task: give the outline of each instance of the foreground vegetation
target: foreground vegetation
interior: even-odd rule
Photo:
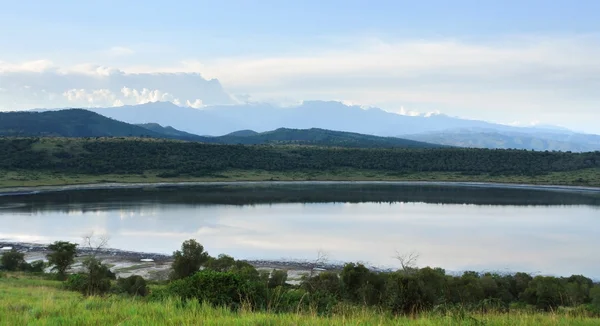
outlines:
[[[600,152],[581,153],[537,152],[513,150],[459,149],[454,148],[436,149],[384,149],[324,148],[308,146],[216,145],[198,143],[132,138],[69,139],[65,138],[1,138],[0,143],[0,186],[5,187],[113,182],[216,181],[317,180],[366,180],[451,181],[469,181],[592,186],[600,186]]]
[[[600,285],[583,276],[575,275],[568,277],[532,276],[524,273],[504,274],[466,272],[461,275],[450,275],[440,268],[416,268],[414,256],[398,256],[402,269],[391,272],[374,272],[360,264],[348,263],[339,271],[309,271],[298,285],[287,284],[287,271],[260,272],[246,262],[224,255],[212,258],[196,240],[188,240],[174,253],[170,281],[149,284],[139,276],[118,279],[92,252],[83,265],[83,269],[68,275],[63,273],[73,262],[76,245],[65,242],[56,242],[51,247],[47,257],[57,274],[32,273],[29,269],[19,272],[25,265],[21,253],[14,251],[4,253],[1,260],[2,268],[9,271],[0,273],[0,323],[8,325],[33,324],[138,324],[161,325],[165,324],[312,325],[439,325],[594,325],[600,323]],[[319,267],[324,261],[317,259],[313,267]]]
[[[341,308],[330,316],[320,316],[315,313],[293,313],[277,314],[266,312],[257,312],[246,309],[235,311],[223,308],[217,308],[194,301],[184,301],[172,298],[158,301],[124,296],[95,297],[82,297],[79,293],[63,290],[61,282],[45,280],[28,275],[11,273],[0,278],[0,325],[201,325],[507,325],[597,325],[598,319],[561,312],[547,313],[536,313],[518,312],[510,314],[486,313],[425,314],[417,316],[394,316],[369,309],[345,309]]]

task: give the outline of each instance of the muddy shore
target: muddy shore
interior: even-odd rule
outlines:
[[[169,274],[172,262],[172,256],[164,254],[129,251],[107,248],[95,252],[96,257],[109,267],[119,277],[127,277],[133,275],[139,275],[150,280],[167,280]],[[340,263],[318,263],[307,261],[288,261],[266,260],[244,260],[260,271],[285,270],[288,272],[289,283],[297,283],[305,275],[312,271],[317,273],[326,270],[339,270],[344,266]],[[46,260],[46,255],[48,251],[47,245],[34,243],[20,243],[0,241],[0,255],[3,248],[11,248],[24,253],[26,261],[30,262],[38,260]],[[77,251],[76,262],[72,265],[71,272],[76,272],[81,269],[83,259],[88,256],[94,253],[92,249],[80,248]]]
[[[23,195],[30,195],[49,192],[88,190],[129,189],[171,187],[239,185],[237,186],[260,185],[357,185],[387,185],[410,186],[442,186],[465,187],[536,190],[566,192],[600,193],[600,187],[548,185],[499,183],[475,182],[422,181],[229,181],[225,182],[175,182],[153,183],[109,183],[87,184],[55,186],[17,187],[5,188],[0,188],[0,196]]]

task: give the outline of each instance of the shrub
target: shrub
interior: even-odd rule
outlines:
[[[135,296],[146,296],[148,293],[148,288],[146,282],[144,278],[138,275],[133,275],[126,278],[119,278],[117,282],[117,291],[121,293],[126,293]]]
[[[225,306],[235,308],[239,307],[242,298],[246,296],[242,291],[242,282],[237,274],[230,272],[220,272],[205,270],[186,278],[174,281],[168,285],[167,290],[169,294],[180,297],[187,300],[191,299],[195,299],[201,302],[205,302],[217,306]]]
[[[530,304],[534,305],[539,309],[548,311],[554,310],[565,303],[564,299],[568,296],[566,294],[565,283],[561,279],[553,277],[537,276],[529,283],[528,287],[522,294],[521,299]]]
[[[23,267],[26,263],[24,259],[24,253],[21,253],[14,249],[4,253],[0,259],[0,263],[3,269],[9,271],[16,271]]]
[[[600,285],[595,285],[590,291],[591,306],[593,309],[593,311],[600,314]]]
[[[66,289],[71,291],[75,291],[83,293],[85,293],[88,287],[88,276],[85,274],[71,274],[63,284]]]
[[[83,263],[88,273],[71,274],[67,279],[65,283],[65,287],[70,290],[79,292],[85,295],[102,295],[108,292],[111,287],[111,279],[115,279],[115,274],[111,272],[106,265],[101,264],[101,262],[94,258],[89,258]]]
[[[425,285],[419,278],[413,275],[408,275],[398,272],[390,274],[386,282],[385,303],[392,313],[399,314],[414,314],[424,310],[425,307],[431,306],[431,302],[427,302],[427,296],[425,292]]]
[[[36,273],[43,273],[44,271],[45,265],[44,261],[40,260],[31,263],[27,263],[25,262],[21,264],[20,270],[27,272]]]
[[[287,271],[283,270],[274,270],[271,274],[268,283],[268,287],[271,288],[275,288],[281,286],[285,286],[288,276]]]

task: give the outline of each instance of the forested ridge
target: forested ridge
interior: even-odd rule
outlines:
[[[116,173],[141,173],[150,170],[192,175],[206,171],[216,171],[229,169],[279,171],[339,169],[343,168],[381,170],[403,173],[430,171],[449,172],[459,172],[467,174],[485,173],[515,175],[532,175],[563,171],[570,171],[600,167],[600,152],[576,153],[554,152],[539,152],[520,150],[501,150],[446,148],[434,149],[383,149],[325,148],[308,146],[232,145],[222,145],[162,140],[152,140],[136,138],[72,139],[24,138],[1,138],[0,143],[0,169],[33,169],[93,174]]]
[[[77,138],[94,137],[137,137],[171,139],[219,144],[286,144],[343,147],[368,148],[437,148],[446,146],[393,137],[381,137],[356,133],[328,130],[315,128],[309,129],[298,129],[280,128],[276,130],[260,133],[244,130],[217,137],[195,135],[167,126],[162,126],[156,123],[130,124],[112,119],[90,111],[81,109],[67,109],[65,110],[38,112],[0,112],[0,136],[21,137],[73,137]]]
[[[39,137],[49,136],[72,137],[122,136],[143,136],[159,138],[169,138],[160,133],[138,126],[108,118],[90,111],[79,109],[69,109],[65,110],[40,112],[0,112],[0,136]]]

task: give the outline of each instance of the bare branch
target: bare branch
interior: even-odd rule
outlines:
[[[105,234],[96,236],[95,237],[94,232],[89,232],[91,233],[85,234],[82,238],[82,247],[83,247],[89,250],[92,257],[95,257],[101,250],[105,249],[108,245],[109,240],[109,236]]]
[[[417,252],[413,251],[409,253],[402,253],[397,250],[396,249],[396,254],[394,258],[399,261],[400,264],[403,271],[407,272],[411,272],[417,269],[417,262],[419,258],[419,254]]]
[[[310,277],[313,277],[315,270],[317,267],[325,265],[329,261],[329,257],[328,253],[321,249],[320,248],[317,252],[317,257],[314,261],[309,264],[310,270]]]

